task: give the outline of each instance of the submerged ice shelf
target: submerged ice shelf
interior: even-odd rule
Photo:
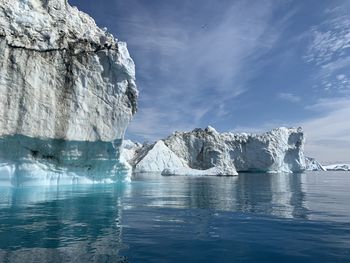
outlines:
[[[32,184],[45,184],[49,185],[54,184],[87,183],[102,182],[111,182],[120,180],[126,177],[129,172],[129,166],[119,160],[121,140],[118,140],[112,143],[108,142],[69,141],[54,139],[42,139],[32,138],[21,135],[16,135],[0,138],[0,160],[4,160],[0,166],[0,181],[2,186],[7,184],[16,186]]]

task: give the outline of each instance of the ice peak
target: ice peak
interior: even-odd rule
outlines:
[[[216,129],[209,125],[210,126],[206,126],[208,127],[204,130],[207,132],[214,133],[218,133],[216,130]]]

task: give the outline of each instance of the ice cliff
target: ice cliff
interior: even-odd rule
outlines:
[[[305,159],[303,151],[304,143],[304,135],[301,128],[279,128],[260,135],[241,133],[242,134],[228,133],[218,133],[212,126],[205,129],[196,129],[190,132],[176,132],[167,138],[159,141],[152,145],[147,145],[136,150],[133,158],[128,158],[135,172],[159,172],[165,175],[174,175],[179,174],[192,175],[235,175],[239,172],[269,172],[274,173],[281,172],[292,173],[305,171]]]
[[[137,107],[137,98],[138,94],[135,83],[135,71],[133,61],[130,57],[125,43],[120,42],[105,30],[98,28],[92,18],[68,4],[67,0],[0,0],[0,62],[1,66],[0,87],[0,180],[10,180],[14,183],[27,177],[45,176],[58,181],[64,172],[72,174],[72,180],[78,180],[81,175],[87,175],[89,180],[114,180],[128,168],[119,160],[120,149],[125,130]]]

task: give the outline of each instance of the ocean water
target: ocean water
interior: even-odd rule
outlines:
[[[114,185],[35,187],[12,188],[0,187],[0,262],[259,262],[350,262],[350,172],[310,172],[303,174],[241,174],[237,177],[162,177],[154,175],[136,176],[131,183],[121,183]]]

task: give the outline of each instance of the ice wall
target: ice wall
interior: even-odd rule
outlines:
[[[0,82],[0,164],[2,162],[1,177],[6,177],[4,170],[12,179],[16,178],[20,181],[20,177],[33,173],[47,175],[50,171],[59,176],[62,170],[75,174],[82,175],[88,171],[89,178],[93,180],[114,180],[117,173],[124,171],[124,165],[119,160],[120,147],[126,127],[137,109],[137,101],[138,93],[136,88],[134,63],[130,57],[125,43],[120,42],[105,30],[98,28],[92,18],[68,4],[66,0],[29,0],[25,1],[11,0],[0,0],[0,63],[1,67]],[[8,164],[10,168],[4,168]]]

